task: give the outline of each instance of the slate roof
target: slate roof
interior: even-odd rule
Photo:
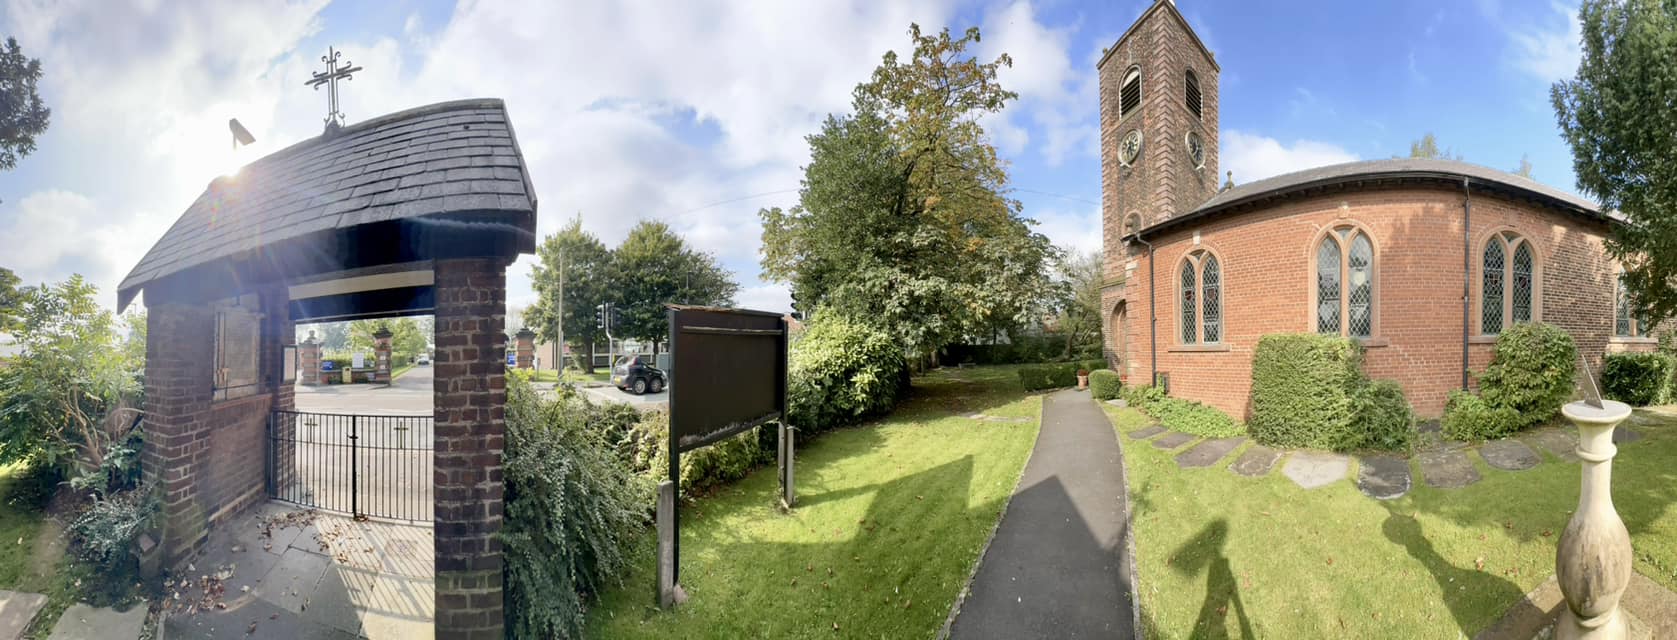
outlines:
[[[534,236],[536,198],[502,100],[476,99],[439,103],[382,116],[309,139],[250,163],[234,178],[216,178],[132,270],[118,287],[118,309],[125,307],[148,282],[213,261],[241,256],[261,247],[318,232],[340,230],[375,222],[464,212],[512,214]]]
[[[1336,164],[1275,176],[1241,185],[1216,194],[1191,211],[1157,223],[1141,232],[1147,234],[1228,211],[1244,205],[1294,194],[1321,187],[1380,183],[1401,180],[1435,180],[1460,185],[1463,179],[1469,180],[1472,190],[1497,189],[1544,201],[1550,205],[1588,217],[1606,221],[1619,219],[1616,213],[1603,212],[1598,205],[1578,196],[1512,173],[1459,161],[1431,159],[1397,158]]]

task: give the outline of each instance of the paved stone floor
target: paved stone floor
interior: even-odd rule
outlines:
[[[357,522],[346,516],[313,512],[276,502],[259,505],[240,519],[217,528],[189,572],[171,587],[181,596],[168,598],[167,637],[218,639],[295,638],[358,638],[413,640],[432,637],[434,608],[432,528],[373,521]]]

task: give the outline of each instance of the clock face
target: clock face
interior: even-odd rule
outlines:
[[[1193,165],[1196,169],[1203,168],[1205,163],[1205,148],[1202,140],[1197,133],[1191,132],[1187,134],[1187,150]]]
[[[1142,145],[1142,136],[1140,131],[1136,130],[1131,130],[1121,141],[1119,147],[1119,159],[1121,164],[1125,166],[1129,166],[1133,164],[1138,156]]]

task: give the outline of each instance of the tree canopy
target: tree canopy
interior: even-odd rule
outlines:
[[[8,37],[4,47],[0,49],[0,170],[12,170],[19,160],[36,150],[36,138],[47,129],[50,119],[50,111],[39,96],[36,85],[42,74],[40,62],[23,54],[16,38]]]
[[[595,323],[594,308],[606,300],[612,289],[611,252],[597,237],[583,229],[580,214],[557,232],[546,237],[538,249],[538,263],[532,267],[531,278],[538,299],[525,311],[524,324],[548,341],[555,340],[559,329],[558,307],[561,265],[563,263],[563,324],[565,341],[590,346],[605,336]]]
[[[1624,281],[1638,314],[1654,324],[1677,315],[1677,155],[1672,152],[1677,137],[1677,50],[1677,3],[1649,0],[1585,0],[1579,10],[1582,32],[1582,55],[1576,77],[1553,84],[1550,95],[1563,137],[1572,148],[1578,188],[1597,199],[1604,210],[1618,210],[1628,222],[1616,225],[1606,249],[1627,268]]]
[[[21,280],[15,273],[8,269],[0,266],[0,332],[9,332],[16,329],[20,320],[21,308],[23,303],[24,293],[19,287]]]
[[[718,264],[713,256],[690,248],[665,222],[643,219],[611,254],[610,287],[605,298],[617,308],[618,319],[613,328],[614,337],[654,343],[665,340],[668,335],[667,303],[719,306],[731,306],[739,288],[732,275]],[[592,314],[592,305],[584,313]]]
[[[1427,132],[1421,138],[1411,142],[1409,158],[1417,158],[1454,160],[1461,161],[1463,157],[1451,149],[1447,148],[1441,150],[1433,133]]]
[[[965,50],[981,38],[976,27],[955,39],[947,29],[928,36],[916,25],[909,30],[915,50],[907,62],[888,51],[870,79],[855,88],[852,114],[828,116],[820,131],[808,137],[812,158],[806,167],[798,206],[762,210],[764,276],[791,285],[795,307],[806,314],[834,312],[898,336],[905,346],[925,354],[958,339],[1020,322],[1043,309],[1049,282],[1044,265],[1055,253],[1045,237],[1032,231],[1017,202],[1007,196],[1008,171],[978,120],[1001,110],[1017,95],[999,86],[995,72],[1012,61],[1006,54],[982,63]]]

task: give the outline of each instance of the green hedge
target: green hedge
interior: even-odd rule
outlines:
[[[1034,391],[1048,389],[1070,387],[1076,385],[1076,373],[1080,366],[1080,363],[1056,363],[1054,364],[1030,365],[1019,367],[1018,373],[1021,383],[1026,391]]]
[[[1663,353],[1622,353],[1606,355],[1601,370],[1602,392],[1608,397],[1635,406],[1663,404],[1671,401],[1674,382],[1673,374],[1677,371],[1677,359]]]
[[[1117,398],[1122,387],[1120,376],[1117,372],[1103,368],[1090,371],[1089,384],[1094,399],[1103,401]]]
[[[760,437],[759,431],[773,431],[771,425],[755,430],[749,430],[708,446],[683,453],[680,460],[679,487],[682,496],[692,496],[744,477],[752,470],[773,458],[773,440]],[[668,413],[663,411],[647,412],[643,419],[631,428],[629,433],[631,466],[638,474],[655,484],[668,478]],[[763,440],[769,443],[765,448]]]
[[[1467,393],[1455,392],[1447,404],[1443,423],[1446,436],[1460,440],[1492,439],[1502,437],[1544,422],[1555,416],[1574,391],[1577,351],[1572,337],[1557,327],[1543,323],[1520,323],[1506,330],[1497,339],[1492,361],[1478,378],[1480,395],[1469,401]]]
[[[822,315],[813,318],[797,341],[790,347],[788,381],[789,422],[803,433],[810,434],[887,412],[907,388],[907,364],[900,347],[892,336],[864,325],[833,316]]]
[[[1399,385],[1388,381],[1372,382],[1361,372],[1362,349],[1348,338],[1316,334],[1274,334],[1260,338],[1253,360],[1251,411],[1248,427],[1255,441],[1268,445],[1345,451],[1359,449],[1404,450],[1411,444],[1415,420]]]
[[[1247,429],[1239,422],[1217,409],[1200,403],[1166,396],[1159,388],[1148,386],[1123,386],[1118,393],[1129,406],[1145,411],[1165,427],[1172,430],[1199,436],[1216,438],[1237,436],[1246,433]]]

